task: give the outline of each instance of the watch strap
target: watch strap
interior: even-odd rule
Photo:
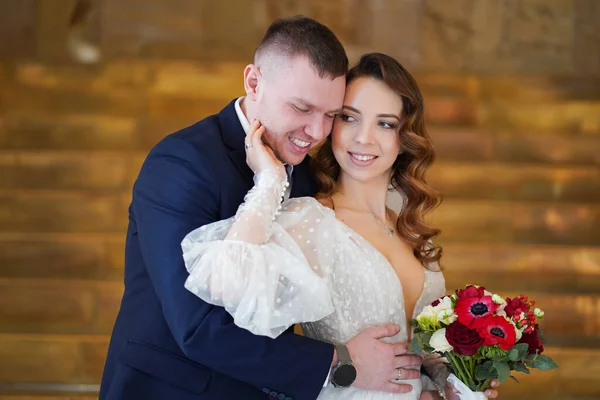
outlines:
[[[335,344],[336,352],[337,352],[338,364],[352,364],[352,360],[348,349],[346,345],[344,344]]]

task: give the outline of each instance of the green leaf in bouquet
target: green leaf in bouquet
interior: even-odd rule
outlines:
[[[467,377],[467,381],[466,383],[468,387],[472,390],[478,386],[476,382],[474,381],[469,377]]]
[[[515,363],[513,367],[515,371],[522,372],[526,374],[530,374],[530,371],[524,363],[518,362],[516,363]]]
[[[522,359],[526,357],[528,353],[529,345],[526,343],[520,343],[515,345],[514,345],[509,352],[509,358],[510,356],[510,352],[514,350],[516,350],[518,354],[517,358],[513,360],[511,357],[512,362],[518,359]]]
[[[513,347],[511,350],[509,350],[508,356],[511,361],[515,361],[519,359],[519,353],[518,349],[517,349]]]
[[[431,347],[429,343],[434,332],[426,331],[427,332],[422,332],[417,335],[417,336],[419,340],[419,345],[423,350],[429,352],[427,353],[431,353],[435,350]]]
[[[509,359],[512,361],[522,360],[526,358],[528,353],[528,347],[529,347],[527,343],[521,343],[515,345],[509,350],[508,355]]]
[[[507,350],[500,349],[498,345],[495,345],[491,346],[481,346],[478,351],[478,353],[482,359],[492,359],[497,356],[505,357],[509,354]]]
[[[486,379],[486,380],[479,382],[480,383],[474,386],[469,388],[474,391],[478,391],[483,392],[488,389],[491,388],[491,384],[490,384],[492,379]]]
[[[418,336],[414,335],[413,334],[409,347],[409,351],[417,353],[421,352],[423,349],[423,348],[420,343]]]
[[[535,361],[535,359],[539,356],[536,354],[528,354],[526,358],[525,357],[525,362],[526,364],[531,366]]]
[[[493,367],[493,362],[491,361],[487,361],[481,365],[477,366],[475,373],[475,378],[479,381],[483,381],[483,380],[496,378],[498,377],[498,373],[497,372]]]
[[[556,368],[558,368],[558,366],[549,356],[543,355],[538,355],[534,360],[532,364],[531,363],[531,367],[536,368],[542,370],[548,370]]]
[[[521,383],[519,381],[515,376],[511,375],[509,378],[513,380],[517,383]]]
[[[503,383],[509,378],[510,374],[510,369],[508,365],[504,362],[493,362],[493,365],[497,372],[500,383]]]
[[[426,332],[420,331],[422,332],[414,333],[409,346],[409,350],[415,352],[425,351],[433,354],[434,350],[429,344],[431,338],[432,332]]]
[[[417,320],[415,319],[410,319],[409,322],[411,326],[415,327],[419,327],[419,325]],[[417,328],[419,329],[421,328]]]
[[[496,362],[506,362],[508,358],[508,354],[506,355],[497,355],[492,358],[493,361]]]
[[[427,332],[423,332],[420,336],[422,339],[424,344],[425,344],[429,345],[430,341],[431,338],[434,332],[428,331]]]

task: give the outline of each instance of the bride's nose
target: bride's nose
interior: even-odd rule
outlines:
[[[359,128],[354,139],[357,143],[364,144],[372,144],[374,141],[373,130],[371,127],[366,125],[363,125],[359,127]]]

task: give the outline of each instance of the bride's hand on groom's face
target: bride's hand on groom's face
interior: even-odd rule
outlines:
[[[246,159],[248,166],[256,173],[267,170],[271,170],[282,175],[282,179],[286,177],[285,167],[280,160],[278,160],[271,148],[263,142],[262,137],[266,130],[257,119],[251,125],[248,133],[245,139]]]
[[[408,354],[408,343],[404,342],[396,343],[386,343],[380,340],[385,337],[393,337],[399,333],[400,327],[394,323],[367,328],[348,341],[347,346],[357,372],[357,377],[353,386],[362,389],[384,391],[394,393],[406,393],[412,390],[412,385],[392,383],[399,378],[403,380],[418,379],[420,375],[419,366],[423,363],[420,356]],[[413,369],[406,367],[418,367]]]

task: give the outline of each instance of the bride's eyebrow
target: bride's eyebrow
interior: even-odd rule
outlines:
[[[377,117],[382,118],[394,118],[398,120],[399,121],[401,121],[401,118],[398,116],[394,114],[378,114]]]
[[[353,107],[347,105],[343,105],[342,108],[342,109],[346,109],[358,114],[361,114],[361,112],[357,109]]]
[[[377,117],[380,118],[393,118],[399,120],[397,121],[401,121],[401,119],[398,115],[392,114],[388,114],[385,113],[381,114],[377,114]],[[361,114],[361,112],[357,109],[351,106],[345,105],[343,105],[342,109],[346,109],[358,114]]]

